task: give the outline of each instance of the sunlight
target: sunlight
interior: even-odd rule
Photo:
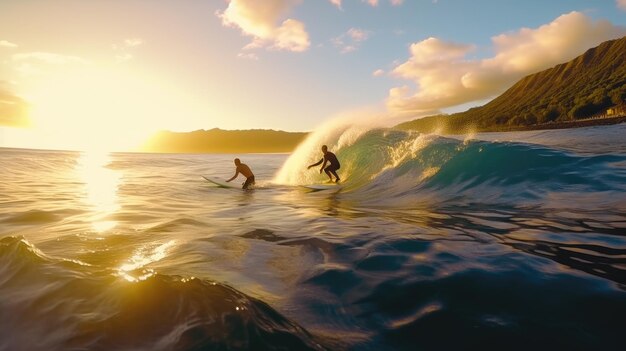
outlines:
[[[168,250],[175,245],[176,240],[172,240],[152,248],[146,246],[141,248],[135,252],[129,263],[123,264],[118,270],[118,274],[125,279],[131,282],[135,282],[146,279],[152,276],[156,273],[153,269],[142,269],[145,266],[149,264],[160,260],[166,257]],[[142,268],[141,274],[136,274],[136,271]]]
[[[89,151],[135,151],[146,138],[172,121],[172,116],[189,113],[178,105],[184,105],[181,99],[167,89],[167,85],[156,83],[133,75],[127,71],[97,67],[85,67],[46,76],[30,87],[29,101],[32,106],[31,116],[35,129],[41,131],[35,135],[43,136],[44,147]],[[33,142],[41,144],[43,140],[33,140]]]
[[[105,152],[82,152],[77,163],[76,170],[80,180],[84,183],[85,189],[85,202],[94,209],[90,220],[93,228],[96,232],[103,232],[112,229],[117,225],[117,221],[108,219],[109,216],[117,211],[120,207],[117,194],[121,176],[120,172],[105,167],[110,163],[110,154]]]

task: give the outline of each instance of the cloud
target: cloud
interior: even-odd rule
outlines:
[[[375,77],[379,77],[384,75],[385,73],[385,71],[381,69],[378,69],[376,70],[371,74]]]
[[[38,75],[46,73],[47,71],[56,67],[61,67],[67,65],[88,65],[89,61],[79,57],[45,52],[31,52],[29,53],[20,53],[10,56],[15,64],[14,69],[24,75]]]
[[[332,39],[331,41],[335,47],[339,48],[342,53],[346,53],[354,51],[358,49],[361,43],[369,39],[370,32],[366,30],[355,28],[350,28],[347,32],[337,37]]]
[[[26,127],[30,125],[30,121],[28,117],[28,104],[22,99],[4,88],[0,84],[0,126],[17,127]]]
[[[139,38],[129,38],[131,39],[127,39],[124,41],[124,45],[127,47],[135,47],[140,45],[143,44],[143,40]]]
[[[329,0],[331,3],[340,9],[342,8],[342,0]]]
[[[309,38],[303,23],[296,20],[288,19],[283,22],[283,23],[276,31],[273,47],[283,50],[286,50],[299,52],[307,50],[310,45]]]
[[[135,47],[142,45],[145,42],[140,38],[130,38],[124,40],[122,44],[113,44],[112,49],[117,52],[115,59],[117,63],[121,63],[129,61],[134,59],[134,55],[131,53]]]
[[[377,7],[379,4],[379,0],[360,0],[364,3],[366,3],[373,7]],[[403,4],[405,0],[389,0],[389,3],[393,6],[399,6]],[[342,0],[329,0],[332,4],[336,6],[337,8],[342,9]]]
[[[227,8],[223,12],[217,11],[217,16],[221,18],[223,25],[240,29],[244,35],[253,37],[253,41],[244,47],[244,49],[266,48],[298,52],[306,51],[310,45],[309,36],[303,23],[293,19],[282,20],[293,6],[300,4],[300,0],[230,0]]]
[[[410,57],[407,61],[396,66],[392,72],[394,76],[415,82],[416,90],[405,85],[391,89],[387,101],[388,108],[393,111],[420,114],[475,101],[491,98],[501,93],[518,80],[525,76],[570,60],[604,41],[620,37],[626,35],[626,27],[615,26],[607,21],[594,21],[582,13],[572,12],[557,18],[550,23],[534,29],[523,28],[515,32],[502,34],[491,38],[495,55],[484,59],[469,59],[467,55],[475,50],[474,45],[446,42],[436,38],[430,38],[410,45]]]
[[[8,41],[4,40],[0,40],[0,47],[13,48],[19,47],[18,46],[18,45]]]
[[[618,8],[619,8],[626,11],[626,0],[616,0],[616,1]]]
[[[14,61],[37,61],[49,64],[60,65],[74,63],[85,64],[89,62],[77,56],[60,55],[62,54],[42,52],[32,52],[30,53],[26,53],[14,54],[12,57]]]
[[[369,5],[373,7],[377,7],[379,4],[379,0],[362,0],[362,2],[365,2],[369,4]],[[393,6],[399,6],[403,4],[404,2],[404,0],[389,0],[389,3]]]
[[[347,35],[353,40],[357,42],[361,42],[367,40],[369,36],[369,32],[365,30],[353,28],[352,28],[348,30]]]
[[[253,53],[239,53],[237,56],[238,58],[251,60],[256,61],[260,60],[259,59],[258,55],[257,55]]]

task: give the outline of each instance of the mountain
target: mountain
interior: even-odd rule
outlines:
[[[567,126],[577,126],[581,120],[615,114],[619,112],[624,113],[626,97],[626,37],[605,42],[598,46],[589,50],[571,61],[525,77],[501,95],[485,105],[455,114],[431,116],[399,124],[395,128],[417,130],[424,132],[442,131],[446,133],[462,133],[469,130],[482,131],[497,131],[530,129],[534,127]]]
[[[161,131],[152,136],[142,147],[140,151],[153,152],[178,153],[272,153],[291,152],[306,137],[307,133],[299,132],[290,132],[270,130],[223,130],[215,128],[210,130],[199,130],[191,132],[179,132]]]
[[[396,128],[416,130],[423,132],[463,133],[467,131],[500,131],[542,128],[573,127],[584,125],[620,122],[626,120],[626,37],[605,42],[571,61],[523,78],[501,95],[485,105],[459,113],[426,117],[397,125]],[[143,146],[141,151],[156,152],[204,153],[250,153],[291,152],[309,133],[268,130],[231,130],[212,129],[183,133],[164,131],[154,134]],[[621,115],[621,118],[609,118],[588,119],[594,117],[607,117],[607,115]]]

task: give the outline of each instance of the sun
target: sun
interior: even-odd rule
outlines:
[[[163,89],[161,85],[120,70],[90,67],[79,69],[61,74],[49,76],[35,84],[29,97],[31,108],[31,117],[38,136],[42,140],[32,142],[44,142],[49,149],[51,144],[55,148],[89,151],[134,151],[150,135],[163,127],[168,119],[172,118],[175,108],[171,105],[172,95]]]

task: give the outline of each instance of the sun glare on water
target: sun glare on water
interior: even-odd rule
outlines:
[[[112,229],[117,225],[117,221],[111,219],[111,216],[117,212],[120,207],[117,193],[121,177],[119,172],[105,167],[110,163],[110,154],[107,152],[98,152],[92,151],[81,153],[77,163],[76,170],[79,179],[84,185],[84,202],[92,209],[90,219],[93,230],[100,233]]]
[[[176,245],[176,240],[170,240],[156,246],[147,245],[135,251],[134,255],[130,258],[128,263],[123,264],[118,270],[118,275],[130,282],[136,282],[147,279],[156,273],[152,268],[146,268],[147,265],[161,260],[166,257],[169,250]]]

